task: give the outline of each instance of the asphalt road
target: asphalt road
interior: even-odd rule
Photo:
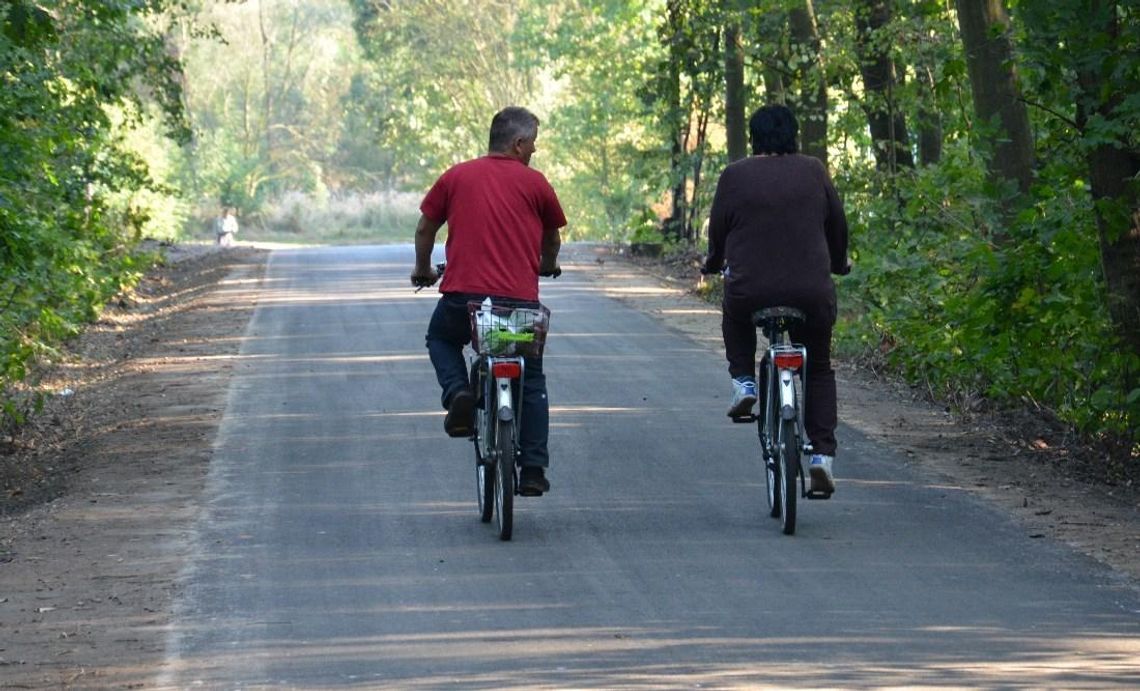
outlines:
[[[1140,596],[1094,562],[1046,539],[1031,539],[1007,518],[960,491],[936,485],[906,469],[895,452],[843,427],[838,492],[833,501],[802,503],[796,536],[784,537],[767,513],[754,430],[725,419],[727,381],[721,357],[605,295],[579,271],[542,284],[543,298],[554,313],[546,361],[552,408],[550,494],[517,500],[514,539],[505,544],[477,517],[472,446],[443,435],[439,394],[422,339],[437,295],[410,289],[411,247],[290,249],[271,255],[261,301],[246,334],[213,459],[192,562],[183,575],[166,665],[154,682],[158,687],[654,688],[955,686],[1089,688],[1140,686]]]

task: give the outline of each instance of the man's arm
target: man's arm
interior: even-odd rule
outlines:
[[[557,259],[560,249],[561,244],[560,231],[558,228],[548,228],[544,230],[541,253],[539,272],[541,274],[557,273],[559,270]]]
[[[414,241],[416,258],[411,278],[413,285],[432,285],[440,278],[431,263],[431,258],[437,232],[443,225],[443,221],[435,221],[421,214],[416,228]]]

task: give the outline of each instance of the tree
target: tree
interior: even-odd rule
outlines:
[[[710,0],[668,0],[665,19],[659,28],[658,37],[666,48],[667,57],[659,63],[651,79],[652,98],[659,102],[658,114],[671,141],[672,161],[673,214],[664,223],[666,233],[675,239],[692,241],[696,236],[695,227],[702,210],[702,170],[707,155],[710,118],[719,104],[717,96],[724,81],[724,57],[721,46],[723,32],[721,7]]]
[[[739,0],[725,0],[722,8],[725,14],[726,24],[724,32],[725,56],[724,72],[725,78],[725,124],[728,158],[730,162],[746,157],[748,153],[748,143],[745,84],[745,58],[743,45],[742,14]]]
[[[182,141],[186,133],[181,119],[178,64],[167,52],[161,14],[167,3],[8,0],[0,5],[0,214],[0,392],[0,427],[19,420],[24,413],[11,394],[12,383],[26,380],[36,359],[53,353],[53,346],[95,315],[100,305],[138,275],[134,246],[151,224],[137,197],[156,188],[146,163],[124,145],[125,132],[149,122],[152,111],[159,108],[165,133]]]
[[[865,109],[879,170],[894,172],[900,167],[912,168],[914,164],[904,114],[898,107],[895,91],[898,85],[896,66],[890,55],[890,34],[888,30],[892,17],[890,0],[860,0],[854,4],[857,39],[856,44],[866,97]]]
[[[959,24],[964,47],[977,119],[986,143],[992,150],[991,177],[999,182],[1007,181],[1013,183],[1018,194],[1027,194],[1033,178],[1034,147],[1026,108],[1022,98],[1009,34],[1010,22],[1003,0],[956,0]],[[1007,213],[1014,207],[1006,203]]]
[[[1140,148],[1137,144],[1136,129],[1140,124],[1140,107],[1135,96],[1140,92],[1137,53],[1140,43],[1134,6],[1129,11],[1120,3],[1109,0],[1093,0],[1087,24],[1093,37],[1090,49],[1078,65],[1078,121],[1089,143],[1087,154],[1092,194],[1096,204],[1099,238],[1110,312],[1120,338],[1134,354],[1140,356],[1140,194]],[[1130,385],[1139,386],[1140,372],[1132,372]]]
[[[485,152],[488,123],[493,113],[508,105],[532,105],[539,98],[541,65],[525,58],[530,47],[515,36],[528,8],[507,0],[474,0],[462,3],[436,0],[397,4],[386,0],[351,0],[356,34],[367,58],[374,63],[400,98],[384,102],[388,112],[376,113],[394,125],[386,144],[396,150],[398,161],[419,177],[428,178],[450,163]],[[532,9],[553,24],[545,6]],[[559,8],[555,2],[551,14]]]
[[[826,167],[828,163],[827,81],[822,50],[822,44],[812,0],[803,0],[789,10],[788,15],[796,71],[801,87],[797,105],[798,117],[801,127],[801,148],[803,153],[820,159]]]

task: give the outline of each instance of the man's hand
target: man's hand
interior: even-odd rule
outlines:
[[[417,287],[417,291],[425,287],[434,285],[439,279],[439,273],[429,265],[426,269],[418,266],[412,272],[410,278],[412,285]]]
[[[561,275],[561,269],[555,260],[554,262],[541,262],[539,269],[539,276],[546,277],[556,278]]]

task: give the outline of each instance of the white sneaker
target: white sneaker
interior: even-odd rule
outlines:
[[[732,379],[733,389],[733,399],[728,413],[728,417],[745,417],[752,414],[752,408],[758,400],[756,383],[752,378],[742,377]]]
[[[810,484],[809,491],[821,493],[830,494],[835,491],[835,485],[832,472],[832,468],[834,457],[826,455],[817,455],[810,456],[809,468]]]

